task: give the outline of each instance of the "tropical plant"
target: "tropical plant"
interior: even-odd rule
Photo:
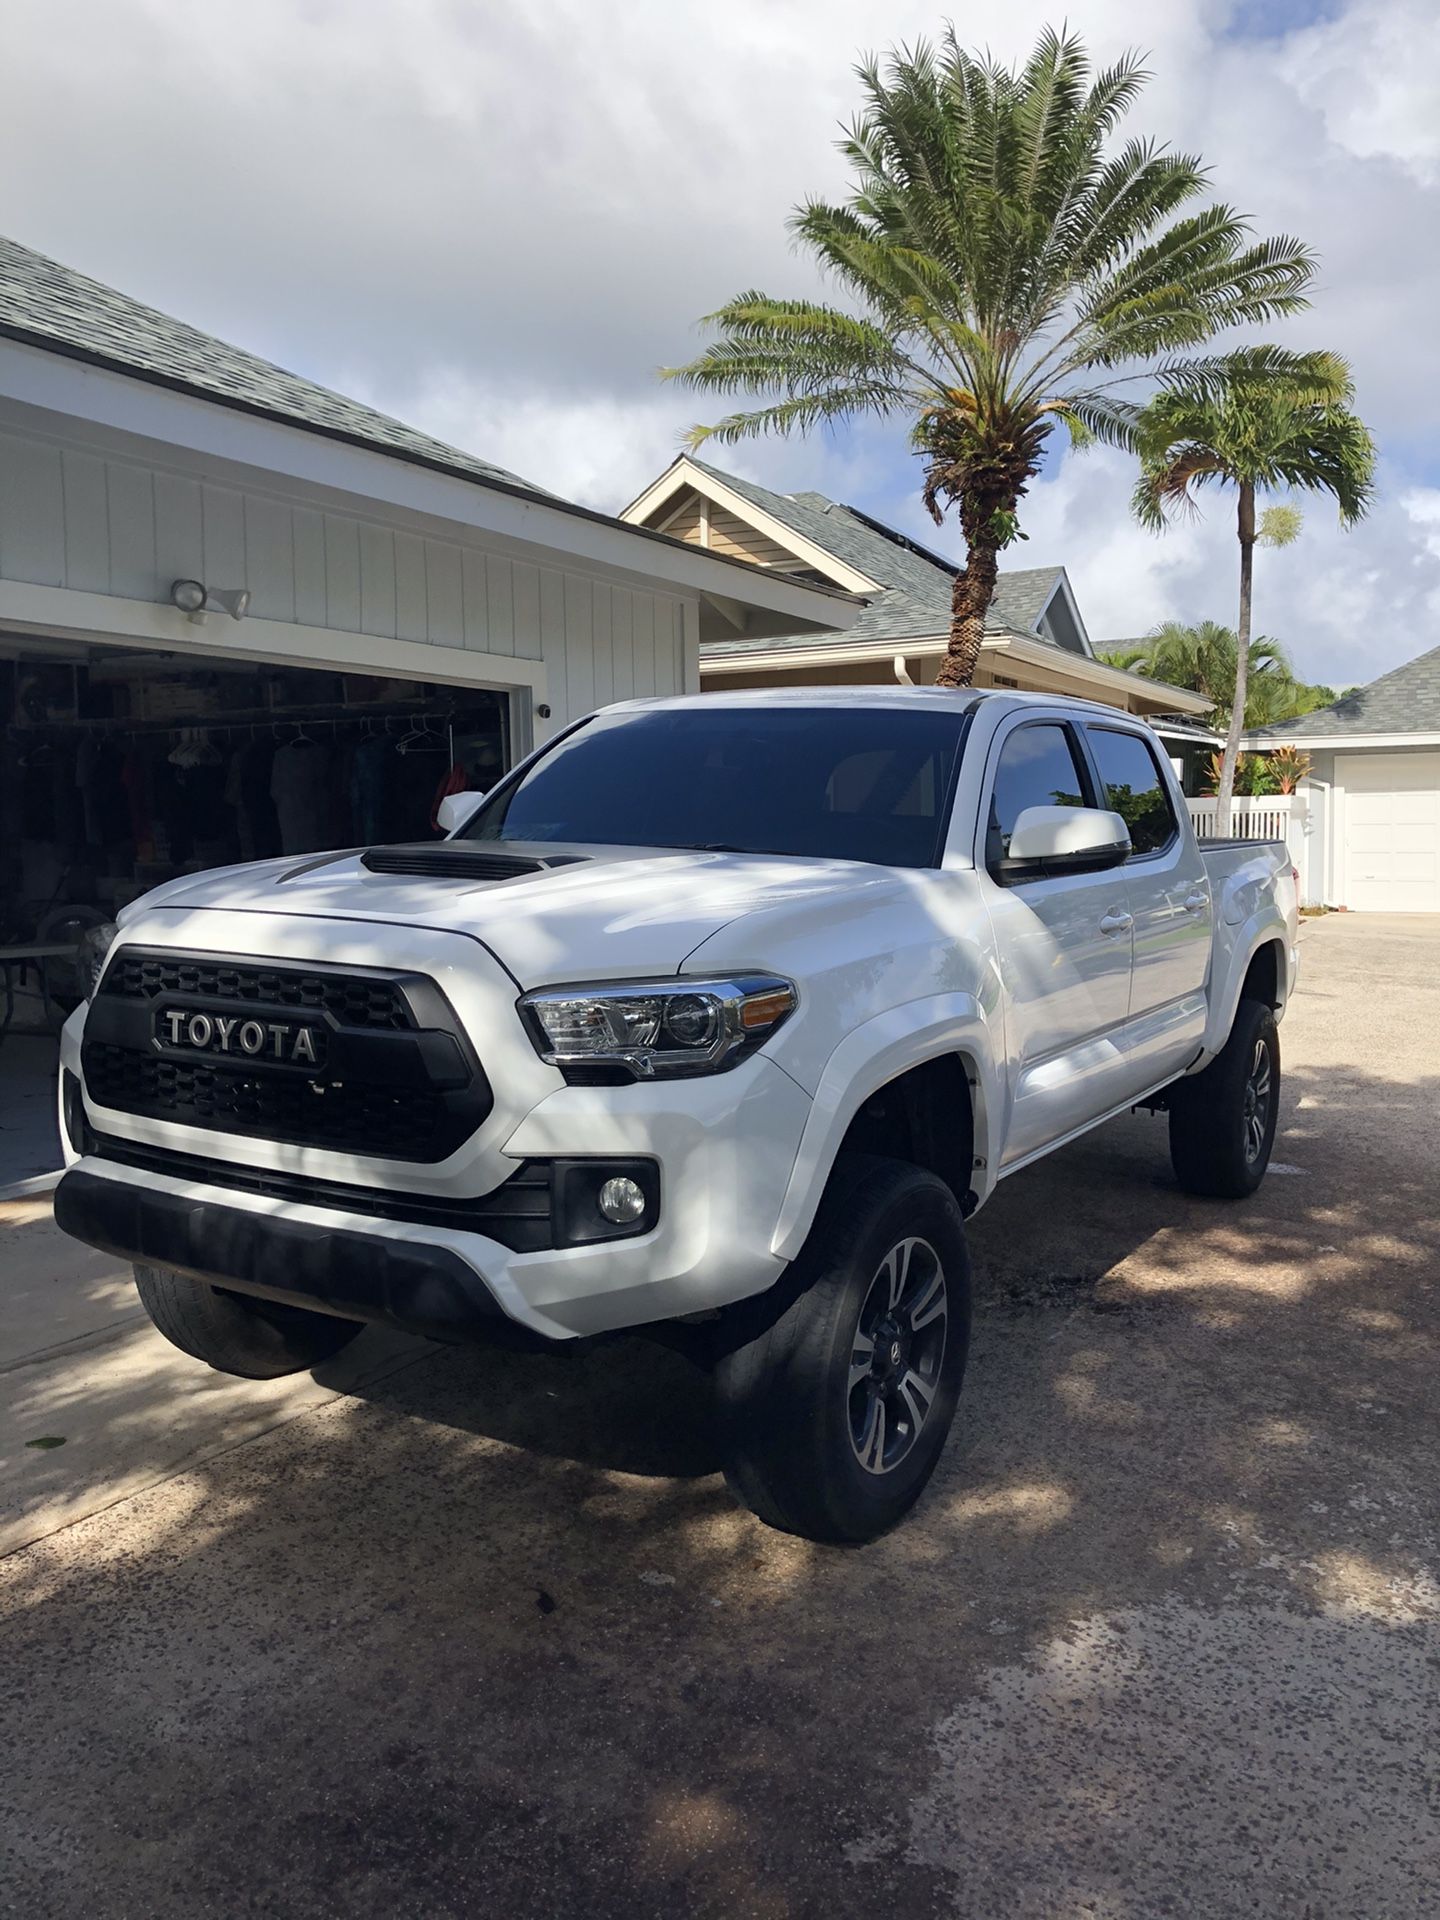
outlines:
[[[1278,790],[1268,773],[1266,756],[1259,754],[1240,754],[1234,770],[1232,797],[1253,797]],[[1201,783],[1206,795],[1217,795],[1224,772],[1224,751],[1211,753],[1203,764]],[[1227,810],[1223,826],[1218,807],[1214,832],[1222,837],[1229,832],[1229,815]]]
[[[1094,74],[1082,42],[1047,29],[1018,70],[962,50],[950,28],[937,46],[923,42],[858,66],[865,106],[839,143],[854,176],[844,204],[809,199],[792,214],[791,230],[850,305],[743,292],[707,318],[719,336],[700,357],[666,375],[704,393],[766,395],[766,404],[693,429],[689,444],[795,432],[853,416],[903,416],[923,466],[923,500],[937,524],[955,508],[968,554],[954,581],[949,648],[937,678],[944,685],[971,682],[1003,548],[1021,536],[1017,510],[1057,426],[1077,445],[1097,437],[1128,445],[1136,409],[1119,396],[1125,382],[1150,376],[1209,393],[1235,368],[1257,381],[1289,370],[1294,358],[1272,347],[1209,358],[1194,353],[1221,330],[1298,311],[1314,267],[1310,253],[1290,237],[1255,241],[1248,221],[1223,203],[1181,213],[1206,187],[1200,160],[1137,138],[1112,148],[1111,138],[1148,78],[1134,54]]]
[[[1237,638],[1234,630],[1209,620],[1188,624],[1172,621],[1160,625],[1142,643],[1101,655],[1109,664],[1204,695],[1212,702],[1214,724],[1223,729],[1228,726],[1236,679]],[[1269,708],[1281,706],[1295,684],[1288,658],[1280,642],[1261,636],[1250,642],[1247,679],[1251,706],[1247,706],[1246,725],[1258,725],[1273,717]]]
[[[1373,491],[1374,444],[1365,426],[1347,406],[1353,391],[1346,363],[1331,354],[1302,355],[1297,378],[1254,377],[1237,364],[1222,382],[1180,380],[1155,395],[1141,412],[1134,437],[1142,468],[1132,501],[1140,521],[1159,531],[1174,512],[1194,511],[1196,493],[1210,484],[1236,488],[1240,571],[1235,680],[1218,796],[1216,831],[1228,834],[1236,764],[1246,715],[1255,544],[1287,545],[1300,532],[1300,512],[1287,502],[1257,514],[1257,499],[1267,491],[1284,489],[1331,494],[1338,506],[1342,524],[1352,524],[1366,512]]]
[[[1266,757],[1267,771],[1273,781],[1275,791],[1283,795],[1291,795],[1296,792],[1301,781],[1308,777],[1312,763],[1309,754],[1295,746],[1282,746],[1270,752]]]

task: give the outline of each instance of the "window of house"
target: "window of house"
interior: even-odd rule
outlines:
[[[1093,725],[1086,729],[1103,788],[1103,804],[1123,816],[1129,829],[1135,856],[1161,851],[1171,843],[1178,829],[1167,786],[1150,745],[1138,735]]]
[[[1086,786],[1067,728],[1057,723],[1043,722],[1019,727],[1009,735],[1001,749],[992,789],[987,836],[987,863],[993,865],[1007,856],[1012,831],[1019,816],[1028,807],[1057,805],[1079,807],[1087,805]]]

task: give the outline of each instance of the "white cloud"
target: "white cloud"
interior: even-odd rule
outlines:
[[[835,126],[855,106],[854,54],[938,30],[944,0],[634,0],[623,7],[570,0],[239,0],[9,0],[6,12],[7,103],[0,127],[9,232],[69,263],[588,503],[617,507],[670,458],[697,402],[655,382],[655,368],[695,351],[695,318],[746,285],[806,292],[812,274],[789,248],[784,216],[804,194],[839,190]],[[1440,288],[1440,49],[1431,0],[1356,0],[1288,34],[1239,38],[1221,29],[1248,14],[1213,0],[1093,0],[1081,24],[1098,58],[1140,43],[1155,74],[1135,127],[1200,150],[1212,164],[1216,191],[1251,213],[1261,231],[1294,231],[1321,248],[1324,280],[1313,311],[1289,335],[1346,351],[1355,365],[1360,406],[1386,452],[1385,490],[1365,528],[1341,537],[1321,507],[1290,553],[1262,556],[1256,622],[1288,640],[1307,673],[1353,679],[1436,643],[1435,524],[1411,504],[1440,484],[1440,396],[1429,361]],[[1033,490],[1017,564],[1061,559],[1072,569],[1092,633],[1114,638],[1172,614],[1225,614],[1233,602],[1233,543],[1219,500],[1202,523],[1154,540],[1129,521],[1126,462],[1095,454],[1065,462]],[[919,506],[902,429],[867,428],[838,437],[717,454],[717,460],[781,487],[815,487],[899,521],[920,538],[954,553],[956,534],[931,527]],[[1019,0],[959,23],[1011,59],[1057,11],[1051,0]]]
[[[1437,20],[1433,0],[1359,0],[1339,16],[1294,34],[1282,57],[1281,71],[1305,103],[1321,110],[1329,138],[1348,153],[1362,159],[1391,159],[1425,187],[1440,181],[1440,71],[1435,54]]]

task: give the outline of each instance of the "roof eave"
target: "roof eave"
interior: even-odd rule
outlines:
[[[236,415],[287,438],[266,442],[282,463],[281,447],[329,446],[366,456],[368,473],[399,472],[462,485],[468,493],[449,498],[513,502],[527,517],[527,538],[534,540],[552,514],[557,519],[548,546],[559,555],[598,558],[587,550],[595,541],[641,543],[646,550],[613,563],[673,591],[694,593],[744,616],[746,629],[756,634],[845,631],[858,619],[866,600],[837,587],[813,583],[730,556],[699,548],[548,493],[481,475],[472,469],[234,397],[0,322],[0,398],[91,425],[166,442],[175,421],[136,423],[134,403],[107,405],[107,395],[132,394],[137,386],[173,395],[175,408],[202,407],[205,420]],[[212,429],[172,443],[254,466],[252,452],[233,453]],[[355,487],[326,478],[324,484],[397,504],[409,485]],[[421,510],[487,531],[481,517],[428,501]],[[315,458],[293,459],[275,469],[302,479],[317,479]],[[583,542],[562,537],[565,523],[577,523],[592,530]],[[55,363],[94,371],[63,378]],[[10,349],[20,349],[20,366],[2,364]],[[46,367],[54,371],[44,378],[34,370]]]

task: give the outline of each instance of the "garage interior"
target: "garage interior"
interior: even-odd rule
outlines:
[[[54,1111],[59,1026],[82,992],[73,950],[85,932],[164,880],[235,862],[436,837],[435,810],[444,793],[489,788],[512,759],[510,695],[497,691],[213,655],[195,656],[0,631],[0,1150],[0,1189],[52,1171],[60,1162]]]

